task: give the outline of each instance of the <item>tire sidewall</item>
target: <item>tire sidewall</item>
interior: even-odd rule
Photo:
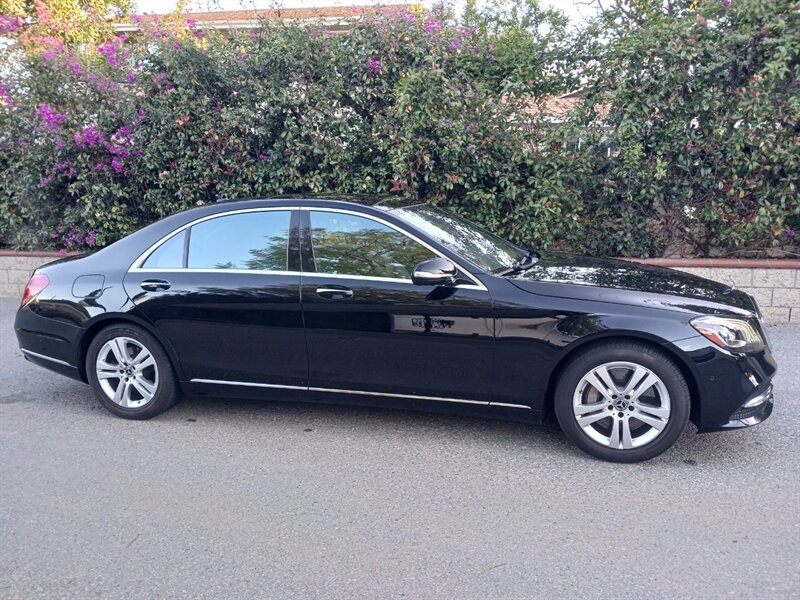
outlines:
[[[650,347],[626,344],[608,344],[590,349],[574,359],[565,369],[557,385],[554,400],[555,413],[563,431],[580,449],[595,457],[611,462],[638,462],[654,458],[673,446],[687,426],[691,405],[689,390],[681,371],[666,355]],[[671,413],[666,427],[656,439],[642,447],[624,450],[606,447],[588,437],[576,421],[572,406],[575,391],[581,379],[592,369],[603,363],[622,361],[640,364],[654,372],[663,382],[670,396]]]
[[[148,419],[168,409],[177,399],[178,391],[175,377],[169,358],[156,338],[140,327],[133,325],[118,324],[109,326],[98,333],[92,340],[88,348],[86,358],[86,373],[88,381],[98,399],[104,407],[117,416],[130,419]],[[126,337],[134,339],[145,347],[155,359],[158,372],[158,384],[156,392],[152,400],[142,407],[134,408],[123,407],[113,402],[103,390],[97,377],[95,367],[98,355],[103,345],[110,340],[117,337]]]

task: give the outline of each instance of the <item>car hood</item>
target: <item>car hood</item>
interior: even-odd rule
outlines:
[[[581,299],[591,299],[603,301],[652,305],[657,304],[664,308],[704,313],[730,312],[739,313],[754,313],[755,307],[749,295],[730,286],[672,269],[651,266],[621,260],[597,258],[560,253],[542,254],[537,263],[529,269],[511,277],[510,281],[522,289],[539,294]]]

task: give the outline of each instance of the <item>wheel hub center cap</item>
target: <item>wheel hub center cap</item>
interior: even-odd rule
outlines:
[[[623,410],[627,409],[629,403],[625,400],[619,399],[614,402],[614,407],[618,410]]]

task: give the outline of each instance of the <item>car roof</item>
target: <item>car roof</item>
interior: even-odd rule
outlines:
[[[419,200],[374,194],[348,194],[323,193],[319,194],[295,194],[256,198],[232,199],[219,199],[216,204],[262,203],[279,204],[284,201],[297,201],[314,206],[324,206],[328,204],[352,204],[360,206],[375,207],[389,210],[397,208],[420,204]]]

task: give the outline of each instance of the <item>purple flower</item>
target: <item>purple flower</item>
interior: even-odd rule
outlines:
[[[53,179],[53,175],[48,175],[48,176],[41,178],[39,183],[40,187],[44,187],[49,184],[49,182]]]
[[[430,34],[435,33],[442,32],[443,28],[441,21],[433,19],[430,19],[425,22],[424,28],[425,32]]]
[[[117,87],[115,82],[111,81],[111,79],[107,77],[100,77],[97,82],[96,86],[98,91],[104,92],[107,91],[114,91]]]
[[[374,162],[380,162],[382,159],[381,155],[377,155],[374,160],[376,161]]]
[[[109,65],[113,68],[117,68],[121,66],[121,64],[117,56],[117,46],[114,42],[110,41],[103,44],[97,47],[97,51],[105,56]]]
[[[6,34],[15,32],[20,29],[23,25],[23,20],[19,16],[15,16],[11,17],[0,13],[0,35],[4,35]]]
[[[722,0],[722,5],[726,7],[728,7],[730,5],[731,1],[732,0]]]
[[[162,70],[154,76],[153,80],[156,85],[164,85],[168,89],[172,89],[172,84],[169,80],[168,72]]]
[[[128,73],[127,76],[126,76],[129,83],[133,83],[137,81],[137,76],[131,73]]]
[[[794,238],[795,236],[795,232],[791,227],[787,227],[785,234],[786,236],[790,238]]]
[[[122,161],[115,157],[116,158],[113,158],[111,162],[112,166],[113,167],[115,172],[119,174],[124,172],[124,166],[122,162]]]
[[[99,146],[105,139],[105,134],[93,125],[84,129],[80,132],[75,132],[73,135],[73,140],[79,148],[91,148],[95,146]]]
[[[12,99],[9,94],[9,90],[5,87],[5,83],[0,79],[0,106],[10,106],[14,105]]]
[[[172,46],[173,50],[178,51],[182,50],[181,49],[181,47],[180,43],[176,42],[174,42]]]
[[[268,158],[266,154],[261,153],[261,154],[258,155],[258,159],[259,161],[263,161],[267,159]]]
[[[42,58],[47,61],[51,61],[55,59],[58,53],[54,50],[47,50],[42,53]]]
[[[381,73],[382,67],[380,63],[377,59],[369,59],[367,66],[367,71],[372,73],[377,74]]]
[[[67,120],[67,116],[61,113],[57,113],[48,105],[43,103],[38,106],[36,113],[42,120],[45,126],[45,128],[52,132],[60,131],[64,122]]]

